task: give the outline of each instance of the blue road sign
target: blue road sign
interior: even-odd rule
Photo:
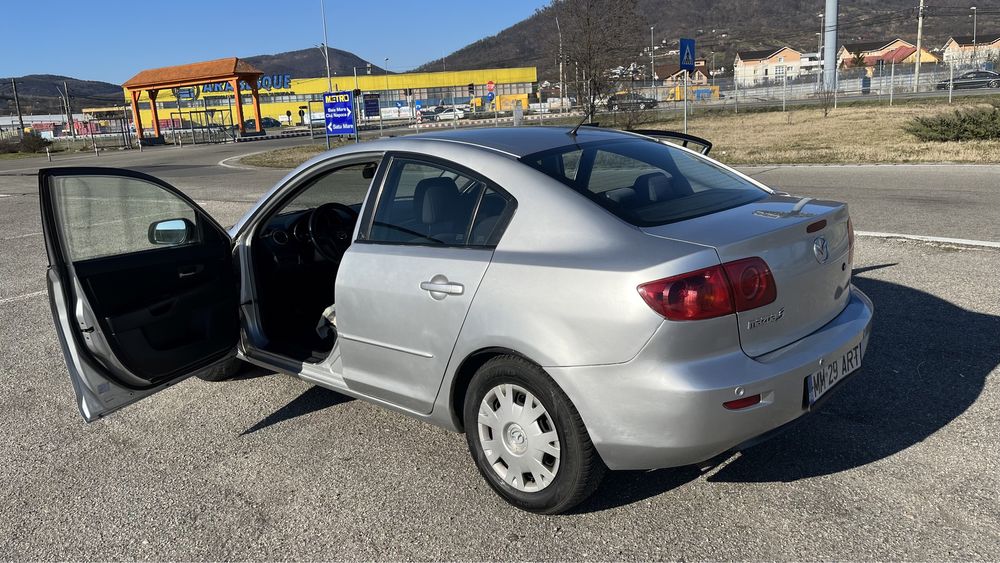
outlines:
[[[367,93],[363,95],[364,105],[364,113],[366,117],[378,117],[380,114],[379,94],[375,93]]]
[[[403,106],[403,102],[401,101],[396,101],[395,104],[397,108],[397,109],[401,109]]]
[[[486,96],[487,101],[491,102],[493,101],[495,97],[495,93],[493,91],[489,91]]]
[[[326,126],[326,132],[327,136],[336,135],[354,134],[356,131],[354,123],[353,106],[353,96],[351,91],[343,91],[342,92],[324,93],[324,110]]]
[[[690,71],[693,71],[695,67],[695,39],[680,38],[680,68]]]
[[[416,101],[415,104],[415,108],[418,112],[421,109],[422,105],[421,101]]]

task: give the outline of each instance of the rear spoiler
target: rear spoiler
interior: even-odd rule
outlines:
[[[660,140],[664,140],[699,152],[704,155],[708,155],[713,145],[710,141],[696,136],[674,131],[658,130],[640,130],[630,130],[630,132],[654,138]]]

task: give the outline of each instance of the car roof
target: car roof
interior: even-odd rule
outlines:
[[[411,139],[416,140],[437,140],[463,143],[502,152],[520,158],[530,154],[575,144],[606,140],[617,140],[629,138],[643,138],[634,134],[611,129],[591,127],[580,127],[575,136],[570,136],[571,127],[533,126],[521,127],[461,129],[431,132],[397,138],[401,140]]]

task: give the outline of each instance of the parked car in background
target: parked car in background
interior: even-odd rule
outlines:
[[[441,111],[434,114],[437,121],[445,121],[461,119],[465,118],[465,113],[462,109],[447,107],[449,108],[443,108]]]
[[[565,512],[594,492],[607,469],[639,470],[708,463],[816,410],[862,366],[873,314],[872,302],[852,284],[854,238],[847,204],[785,195],[705,156],[712,143],[694,136],[650,131],[640,134],[588,127],[522,127],[449,130],[354,144],[323,153],[294,170],[228,231],[183,192],[145,173],[107,168],[48,168],[38,172],[42,225],[48,258],[47,283],[53,318],[82,416],[91,422],[195,375],[213,381],[232,376],[245,361],[465,434],[470,452],[483,478],[503,499],[523,509],[545,513]],[[838,435],[849,416],[831,416],[811,426],[802,440],[819,441]],[[397,470],[433,472],[441,480],[456,474],[437,459]],[[677,144],[702,146],[701,154]]]
[[[264,129],[275,129],[281,127],[281,123],[276,119],[269,117],[261,117],[261,124]],[[256,131],[256,123],[254,119],[249,119],[244,121],[244,127],[249,131]]]
[[[612,111],[635,110],[642,110],[657,107],[658,103],[655,99],[643,96],[637,93],[631,92],[620,93],[609,96],[606,104],[608,109]]]
[[[953,87],[951,79],[938,82],[935,87],[940,90],[946,90],[950,88],[957,89],[990,88],[1000,88],[1000,74],[991,71],[979,70],[966,72],[955,77]]]

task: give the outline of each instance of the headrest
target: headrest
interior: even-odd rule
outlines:
[[[639,176],[634,183],[634,189],[640,196],[651,202],[664,201],[676,197],[673,187],[673,179],[670,174],[663,172],[656,172]]]
[[[414,195],[414,202],[416,215],[423,224],[431,224],[451,220],[455,217],[460,200],[457,186],[454,179],[446,177],[433,177],[421,180],[416,185]]]

